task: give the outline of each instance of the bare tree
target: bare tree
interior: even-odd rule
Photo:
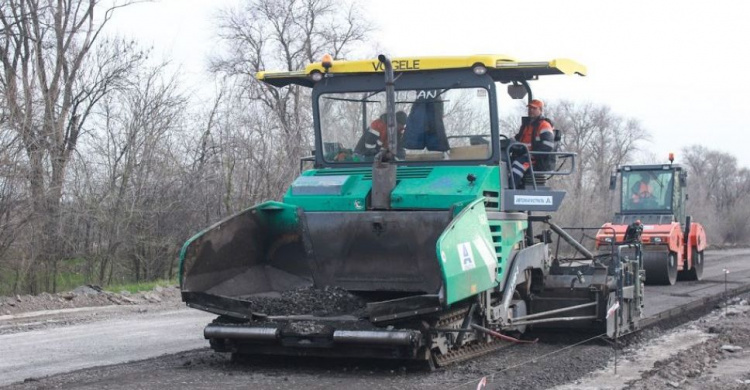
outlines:
[[[324,53],[331,53],[336,59],[344,56],[353,45],[362,41],[369,30],[356,6],[336,0],[247,0],[240,9],[225,10],[219,17],[220,37],[226,46],[225,55],[213,59],[212,68],[217,75],[225,77],[225,91],[221,109],[224,118],[212,120],[214,124],[204,138],[217,142],[212,148],[221,162],[224,191],[224,210],[235,208],[227,202],[238,193],[245,193],[253,201],[265,198],[277,198],[297,171],[299,158],[307,154],[312,143],[312,118],[309,107],[309,90],[296,86],[278,89],[259,83],[254,76],[258,70],[298,70],[315,61],[319,61]]]
[[[23,150],[15,135],[8,131],[0,120],[0,287],[5,283],[8,290],[4,293],[17,293],[20,270],[24,267],[23,258],[18,251],[12,249],[18,238],[23,236],[22,231],[29,219],[29,210],[21,206],[26,202]],[[7,280],[12,277],[12,282]]]
[[[750,171],[746,168],[740,168],[735,157],[726,153],[709,149],[700,145],[694,145],[683,149],[682,158],[690,173],[688,188],[690,195],[687,212],[693,215],[694,219],[703,224],[711,242],[722,244],[733,244],[746,242],[750,236],[750,208],[745,206],[750,198]]]
[[[163,65],[133,73],[124,88],[107,96],[95,110],[97,128],[91,131],[91,142],[81,150],[100,166],[98,173],[92,166],[80,166],[83,182],[91,186],[80,189],[85,200],[80,205],[89,212],[89,226],[94,226],[98,233],[96,250],[87,244],[88,257],[98,262],[91,267],[98,269],[97,279],[99,283],[110,283],[116,268],[125,271],[126,279],[138,281],[152,277],[152,272],[163,276],[163,270],[151,271],[159,262],[169,258],[166,253],[159,256],[148,256],[155,253],[154,246],[162,248],[175,246],[163,244],[174,240],[171,235],[171,227],[160,225],[159,216],[173,213],[179,198],[174,193],[180,189],[179,180],[180,167],[183,162],[172,144],[183,125],[186,98],[178,92],[176,79],[165,77]]]
[[[26,286],[33,292],[39,287],[35,278],[39,265],[47,268],[44,288],[55,290],[55,274],[59,259],[60,207],[68,164],[78,144],[79,137],[92,107],[116,85],[143,57],[142,53],[134,50],[132,45],[107,43],[97,48],[96,44],[116,5],[106,9],[99,5],[100,0],[59,0],[55,2],[35,0],[5,0],[0,11],[0,29],[1,93],[8,108],[7,127],[18,135],[25,150],[28,167],[28,181],[31,194],[33,245],[40,252],[32,258],[33,267]]]

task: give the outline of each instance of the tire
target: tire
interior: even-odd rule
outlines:
[[[691,248],[691,253],[693,261],[692,267],[686,271],[685,276],[685,280],[698,281],[702,279],[703,270],[704,266],[704,256],[702,251],[699,252],[695,247]]]

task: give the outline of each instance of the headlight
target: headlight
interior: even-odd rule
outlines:
[[[487,70],[487,68],[482,65],[475,65],[472,69],[475,75],[482,75],[486,74]]]

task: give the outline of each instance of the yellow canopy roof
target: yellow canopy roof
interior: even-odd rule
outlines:
[[[511,57],[503,55],[476,55],[472,56],[416,57],[391,58],[394,72],[413,72],[449,69],[470,68],[478,64],[484,65],[495,80],[505,80],[512,75],[521,75],[527,79],[542,75],[564,74],[569,75],[577,74],[582,76],[586,76],[586,67],[572,60],[566,59],[554,59],[548,62],[521,62]],[[315,84],[310,75],[317,72],[326,73],[321,61],[307,65],[303,71],[271,72],[261,71],[256,74],[257,79],[275,86],[283,86],[294,84],[311,87]],[[385,70],[383,64],[377,59],[346,61],[333,60],[328,72],[335,74],[358,74],[381,73]]]

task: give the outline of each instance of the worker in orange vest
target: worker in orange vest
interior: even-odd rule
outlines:
[[[554,129],[551,121],[542,115],[544,104],[541,100],[533,99],[527,104],[528,116],[523,118],[521,127],[519,131],[515,136],[515,140],[526,145],[529,151],[550,152],[554,151],[555,145]],[[523,176],[533,163],[535,170],[550,171],[554,169],[552,161],[553,157],[547,155],[531,157],[521,148],[513,148],[514,155],[511,158],[511,170],[516,190],[517,189],[523,188]]]
[[[644,172],[641,176],[641,180],[635,183],[631,188],[631,202],[634,204],[638,204],[643,203],[644,200],[651,198],[653,198],[653,189],[650,183],[650,175]]]

